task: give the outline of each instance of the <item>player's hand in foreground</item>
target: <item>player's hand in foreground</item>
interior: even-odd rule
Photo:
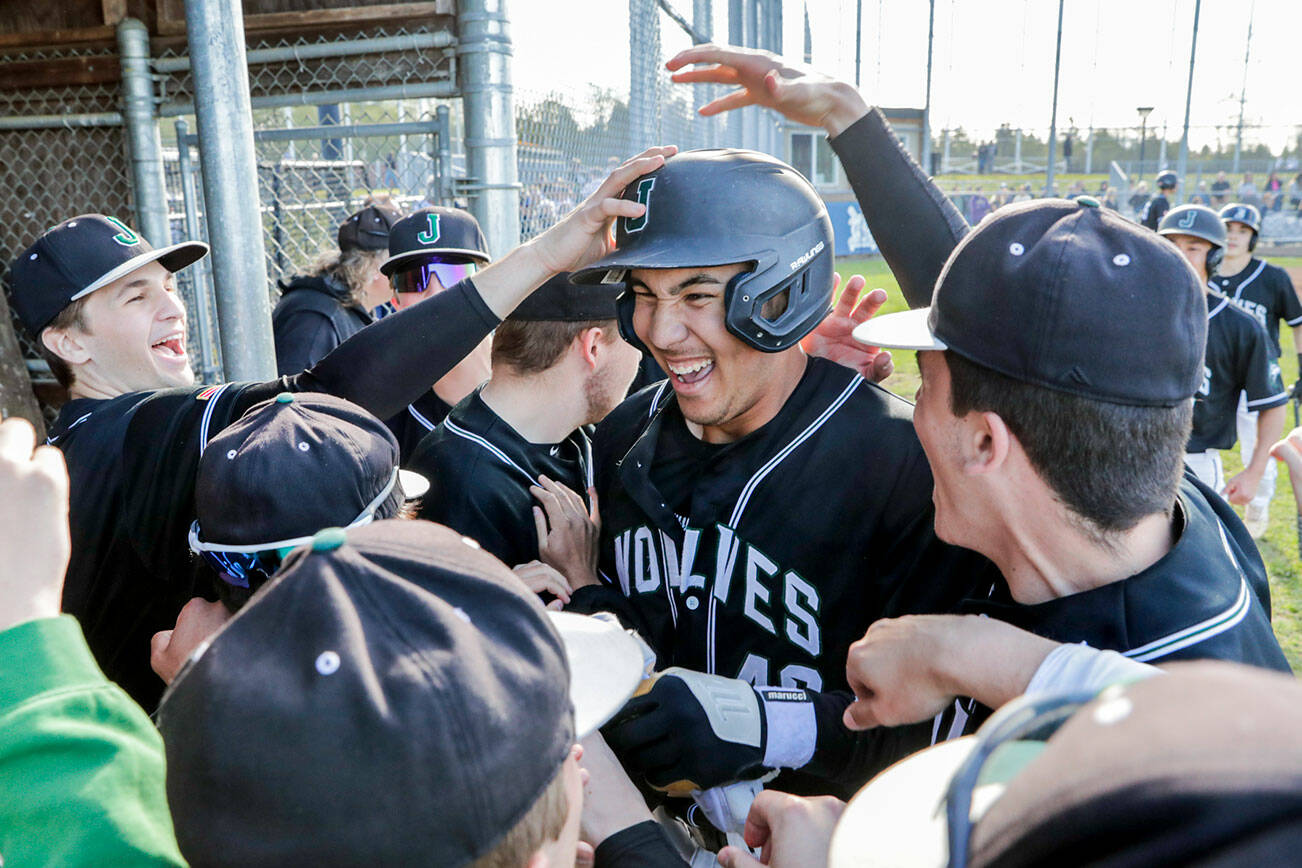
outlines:
[[[26,420],[16,418],[0,423],[0,550],[5,554],[5,567],[0,573],[0,631],[34,619],[54,617],[60,613],[64,577],[70,554],[70,539],[68,521],[68,477],[62,453],[51,446],[36,446],[36,432]]]
[[[738,847],[725,847],[718,854],[718,862],[726,868],[755,868],[762,865],[771,868],[801,868],[826,864],[833,832],[846,804],[831,796],[800,797],[773,790],[765,790],[757,795],[747,816],[743,836],[748,846],[762,848],[759,861]]]
[[[1223,494],[1229,503],[1240,506],[1249,504],[1255,496],[1263,474],[1253,472],[1250,468],[1246,468],[1229,480],[1225,487]]]
[[[614,220],[619,217],[638,217],[645,213],[645,206],[637,202],[620,198],[622,191],[636,179],[663,166],[665,159],[678,152],[676,146],[651,147],[618,167],[588,198],[546,231],[528,243],[548,272],[552,274],[579,269],[609,253],[614,247],[613,228]]]
[[[599,583],[597,576],[598,546],[600,535],[600,522],[595,491],[589,488],[589,496],[592,506],[590,511],[580,496],[568,487],[545,476],[540,476],[537,485],[531,487],[530,491],[542,506],[532,507],[538,539],[540,561],[560,573],[568,582],[568,590]]]
[[[548,593],[556,598],[546,605],[547,609],[558,610],[570,602],[571,587],[566,577],[554,568],[536,560],[514,566],[511,571],[523,581],[528,588],[536,594]]]
[[[858,371],[869,382],[880,383],[894,373],[893,361],[889,352],[857,342],[852,337],[853,328],[873,317],[888,298],[886,291],[880,288],[864,293],[865,279],[857,274],[848,280],[833,309],[814,331],[801,340],[801,346],[809,355],[823,358]],[[834,278],[834,292],[840,281],[839,275]]]
[[[230,613],[222,603],[209,601],[196,597],[188,601],[178,615],[174,629],[157,632],[151,639],[150,658],[151,668],[166,684],[170,684],[195,650],[210,639],[231,617]]]
[[[642,822],[653,819],[651,812],[642,796],[600,734],[595,732],[582,741],[581,765],[584,772],[584,799],[580,825],[580,838],[595,849],[607,838],[620,831]]]
[[[806,66],[794,64],[768,52],[731,46],[706,44],[692,47],[677,54],[665,64],[674,74],[671,78],[676,83],[712,83],[738,86],[738,89],[703,106],[699,113],[707,116],[751,105],[758,105],[770,108],[799,123],[821,127],[834,137],[868,112],[868,106],[852,85],[826,76]],[[698,64],[697,69],[681,70],[691,64]]]
[[[1302,428],[1295,428],[1277,442],[1270,447],[1270,455],[1277,460],[1282,461],[1288,470],[1297,506],[1298,513],[1302,515]]]
[[[864,637],[851,646],[847,659],[847,680],[857,699],[847,707],[843,719],[847,728],[859,730],[881,725],[894,726],[924,721],[943,711],[957,697],[970,697],[993,709],[1022,694],[1056,643],[992,618],[954,615],[915,615],[873,622]]]

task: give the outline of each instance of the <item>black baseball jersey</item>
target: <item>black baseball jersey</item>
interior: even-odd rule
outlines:
[[[1140,217],[1141,224],[1155,232],[1158,228],[1161,220],[1170,208],[1169,200],[1163,195],[1157,193],[1145,205]]]
[[[327,277],[300,277],[282,285],[282,295],[273,312],[273,327],[279,376],[290,376],[311,367],[344,341],[375,321],[369,313],[348,301],[348,290]],[[451,406],[430,389],[401,412],[386,420],[386,425],[398,441],[403,464],[408,462],[418,443],[445,417]]]
[[[1302,307],[1289,276],[1283,269],[1253,257],[1244,268],[1234,275],[1214,275],[1210,282],[1212,286],[1255,319],[1265,329],[1269,342],[1271,358],[1278,359],[1282,353],[1279,338],[1279,321],[1283,320],[1291,327],[1302,326]]]
[[[705,444],[690,433],[667,381],[626,400],[599,425],[594,440],[602,531],[600,570],[605,587],[579,589],[570,607],[582,610],[609,609],[640,631],[658,655],[657,668],[680,666],[766,685],[802,687],[824,694],[815,699],[820,744],[824,731],[843,728],[838,717],[851,699],[844,671],[848,649],[882,613],[945,611],[993,568],[982,556],[941,543],[934,535],[930,470],[911,423],[912,405],[838,365],[815,357],[780,412],[760,429],[730,444]],[[848,773],[838,757],[821,756],[825,780]],[[820,785],[787,775],[786,786],[817,789]]]
[[[173,628],[179,610],[190,597],[212,594],[210,578],[191,556],[186,541],[194,517],[194,484],[201,445],[255,404],[284,391],[325,391],[346,398],[380,415],[391,416],[467,355],[498,323],[469,281],[352,337],[308,371],[273,381],[128,393],[111,399],[76,399],[65,404],[50,431],[49,442],[63,451],[70,475],[71,558],[64,590],[64,611],[77,617],[101,668],[147,710],[155,706],[164,686],[149,666],[150,639],[156,631]]]
[[[538,503],[529,490],[541,474],[562,483],[586,498],[592,482],[592,448],[588,430],[581,427],[560,443],[531,443],[489,408],[477,390],[451,410],[445,419],[422,441],[412,457],[411,469],[428,477],[431,487],[418,508],[418,517],[439,522],[474,540],[510,567],[538,559],[537,535],[532,509]]]
[[[1287,403],[1288,394],[1283,385],[1278,362],[1270,355],[1267,334],[1258,322],[1223,296],[1208,293],[1208,330],[1203,380],[1195,397],[1192,432],[1187,448],[1189,452],[1232,448],[1237,438],[1235,418],[1241,392],[1246,392],[1248,410],[1264,410]]]

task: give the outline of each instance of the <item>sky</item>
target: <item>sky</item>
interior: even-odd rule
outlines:
[[[1057,127],[1135,127],[1138,123],[1137,106],[1152,105],[1149,129],[1166,127],[1168,140],[1178,140],[1184,117],[1195,0],[1065,0]],[[1047,131],[1050,122],[1058,6],[1053,0],[936,0],[932,96],[932,129],[960,126],[982,136],[1003,123]],[[1302,74],[1298,73],[1302,9],[1300,0],[1202,0],[1191,110],[1191,147],[1232,140],[1243,88],[1245,126],[1245,143],[1258,138],[1275,148],[1295,139],[1302,124]],[[514,47],[516,88],[523,98],[553,89],[582,96],[591,83],[627,93],[630,41],[627,0],[513,0],[508,4]],[[860,88],[874,105],[921,107],[925,101],[928,5],[924,0],[862,0]],[[854,77],[856,0],[784,0],[783,54],[798,61],[803,53],[802,13],[809,8],[814,67],[850,80]],[[691,44],[685,34],[661,13],[661,59]],[[727,0],[713,0],[717,34],[726,34]],[[693,0],[671,0],[673,6],[690,20]],[[1253,26],[1245,83],[1245,55],[1250,15]]]

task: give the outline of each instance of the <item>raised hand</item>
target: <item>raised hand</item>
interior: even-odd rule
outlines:
[[[68,477],[62,453],[52,447],[36,446],[35,431],[26,420],[14,418],[0,424],[0,550],[5,553],[5,567],[0,573],[0,631],[30,620],[57,616],[60,612],[64,577],[70,554],[70,538],[68,522]]]
[[[579,495],[568,487],[545,476],[540,476],[538,484],[529,489],[542,506],[533,508],[541,562],[562,574],[572,589],[598,584],[597,567],[600,524],[595,491],[588,489],[592,506],[590,510]]]
[[[699,113],[707,116],[751,105],[766,106],[799,123],[822,127],[833,137],[867,113],[869,107],[852,85],[829,77],[803,65],[792,64],[768,52],[731,46],[706,44],[693,47],[677,54],[666,63],[666,68],[676,73],[670,78],[677,83],[713,83],[739,86],[736,90],[703,106]],[[704,65],[694,69],[678,71],[690,64]]]
[[[891,375],[894,370],[891,354],[879,348],[862,344],[854,340],[852,334],[855,327],[875,315],[888,298],[886,291],[880,288],[864,293],[865,279],[856,274],[849,279],[834,308],[815,330],[801,340],[801,346],[809,355],[823,358],[858,371],[866,380],[879,383]],[[836,275],[834,286],[840,283],[840,277]]]

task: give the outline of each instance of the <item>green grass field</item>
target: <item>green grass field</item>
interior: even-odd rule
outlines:
[[[1294,670],[1302,671],[1302,562],[1299,558],[1295,501],[1287,473],[1282,467],[1272,503],[1268,533],[1258,543],[1270,577],[1274,630]],[[878,258],[838,261],[837,269],[843,278],[856,274],[864,275],[869,288],[881,287],[887,290],[890,297],[882,312],[887,313],[907,308],[897,284],[883,261]],[[911,400],[917,389],[919,380],[915,353],[895,352],[894,359],[896,371],[884,386]],[[1286,385],[1291,385],[1298,377],[1296,354],[1290,330],[1284,327],[1281,337],[1283,355],[1280,361]],[[1237,450],[1222,452],[1227,479],[1243,467]],[[1302,258],[1275,258],[1270,261],[1287,268],[1302,266]],[[1293,424],[1291,408],[1285,430]]]

